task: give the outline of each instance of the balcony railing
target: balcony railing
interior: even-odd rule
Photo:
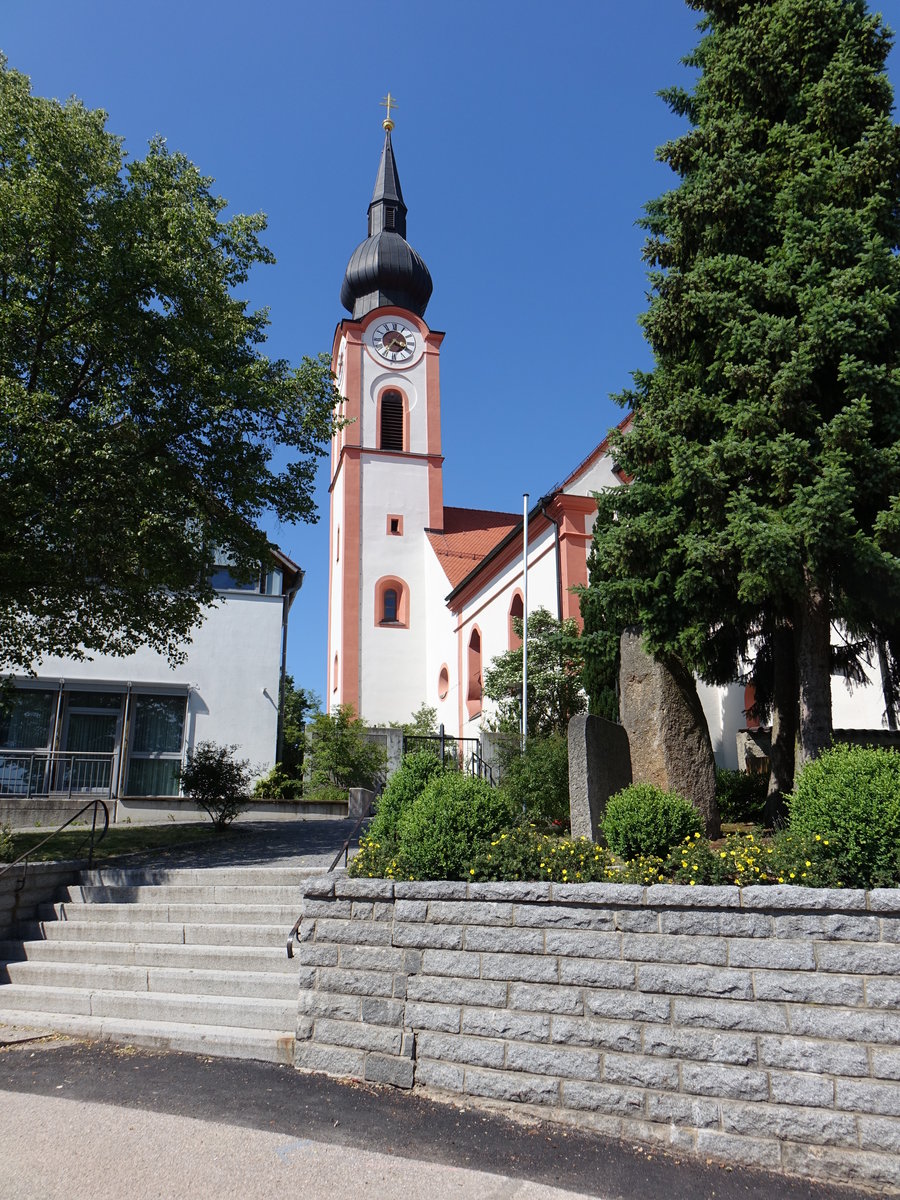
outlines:
[[[80,752],[51,752],[47,751],[21,752],[0,751],[0,797],[30,798],[35,797],[79,797],[85,795],[111,797],[114,755]]]

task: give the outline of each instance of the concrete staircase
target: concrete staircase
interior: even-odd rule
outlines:
[[[14,940],[0,941],[0,1023],[157,1048],[292,1063],[298,995],[298,964],[287,959],[285,947],[289,931],[300,913],[300,881],[322,869],[275,866],[155,870],[104,869],[82,872],[78,884],[67,888],[59,901],[39,907],[36,921],[19,923]]]

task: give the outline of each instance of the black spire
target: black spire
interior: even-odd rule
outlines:
[[[383,230],[393,230],[405,239],[407,210],[403,198],[393,153],[390,129],[385,131],[385,138],[372,198],[368,211],[368,231],[369,237]]]
[[[385,122],[385,138],[372,199],[368,211],[368,237],[354,251],[346,270],[341,290],[341,302],[357,320],[376,308],[388,305],[404,308],[423,316],[434,286],[425,263],[406,241],[406,225],[407,209],[403,199],[391,142],[391,122]]]

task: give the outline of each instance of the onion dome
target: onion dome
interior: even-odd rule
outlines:
[[[395,306],[423,316],[433,289],[430,273],[422,258],[406,241],[406,208],[402,195],[391,143],[391,122],[385,122],[384,144],[372,199],[368,211],[368,237],[354,251],[346,270],[341,290],[341,302],[357,320],[378,307]]]

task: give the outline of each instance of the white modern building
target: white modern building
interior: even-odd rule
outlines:
[[[279,728],[279,702],[288,614],[304,575],[299,566],[277,551],[270,565],[251,583],[238,582],[225,565],[217,566],[211,579],[219,598],[193,633],[184,662],[174,667],[159,653],[143,647],[127,658],[99,655],[89,659],[47,658],[35,666],[35,675],[16,678],[11,704],[0,710],[0,796],[11,804],[17,799],[107,796],[117,799],[173,798],[179,794],[178,771],[188,752],[203,740],[237,746],[237,753],[263,772],[275,763]]]
[[[482,695],[482,672],[494,657],[517,644],[511,618],[523,615],[524,513],[492,512],[443,504],[439,359],[445,334],[431,330],[424,318],[433,283],[424,261],[406,242],[406,214],[391,142],[392,121],[386,120],[384,144],[368,217],[368,236],[351,255],[340,298],[352,315],[337,325],[332,360],[347,422],[332,441],[328,677],[328,707],[349,704],[372,726],[407,720],[423,702],[435,709],[447,732],[459,737],[478,737],[490,704]],[[542,606],[560,618],[582,619],[573,586],[588,583],[587,562],[596,510],[593,493],[625,482],[604,440],[558,485],[531,507],[528,523],[528,612]],[[736,733],[747,724],[744,710],[752,703],[742,687],[699,689],[719,765],[737,765]],[[850,691],[842,677],[833,680],[834,726],[843,729],[880,728],[883,703],[880,685]]]

